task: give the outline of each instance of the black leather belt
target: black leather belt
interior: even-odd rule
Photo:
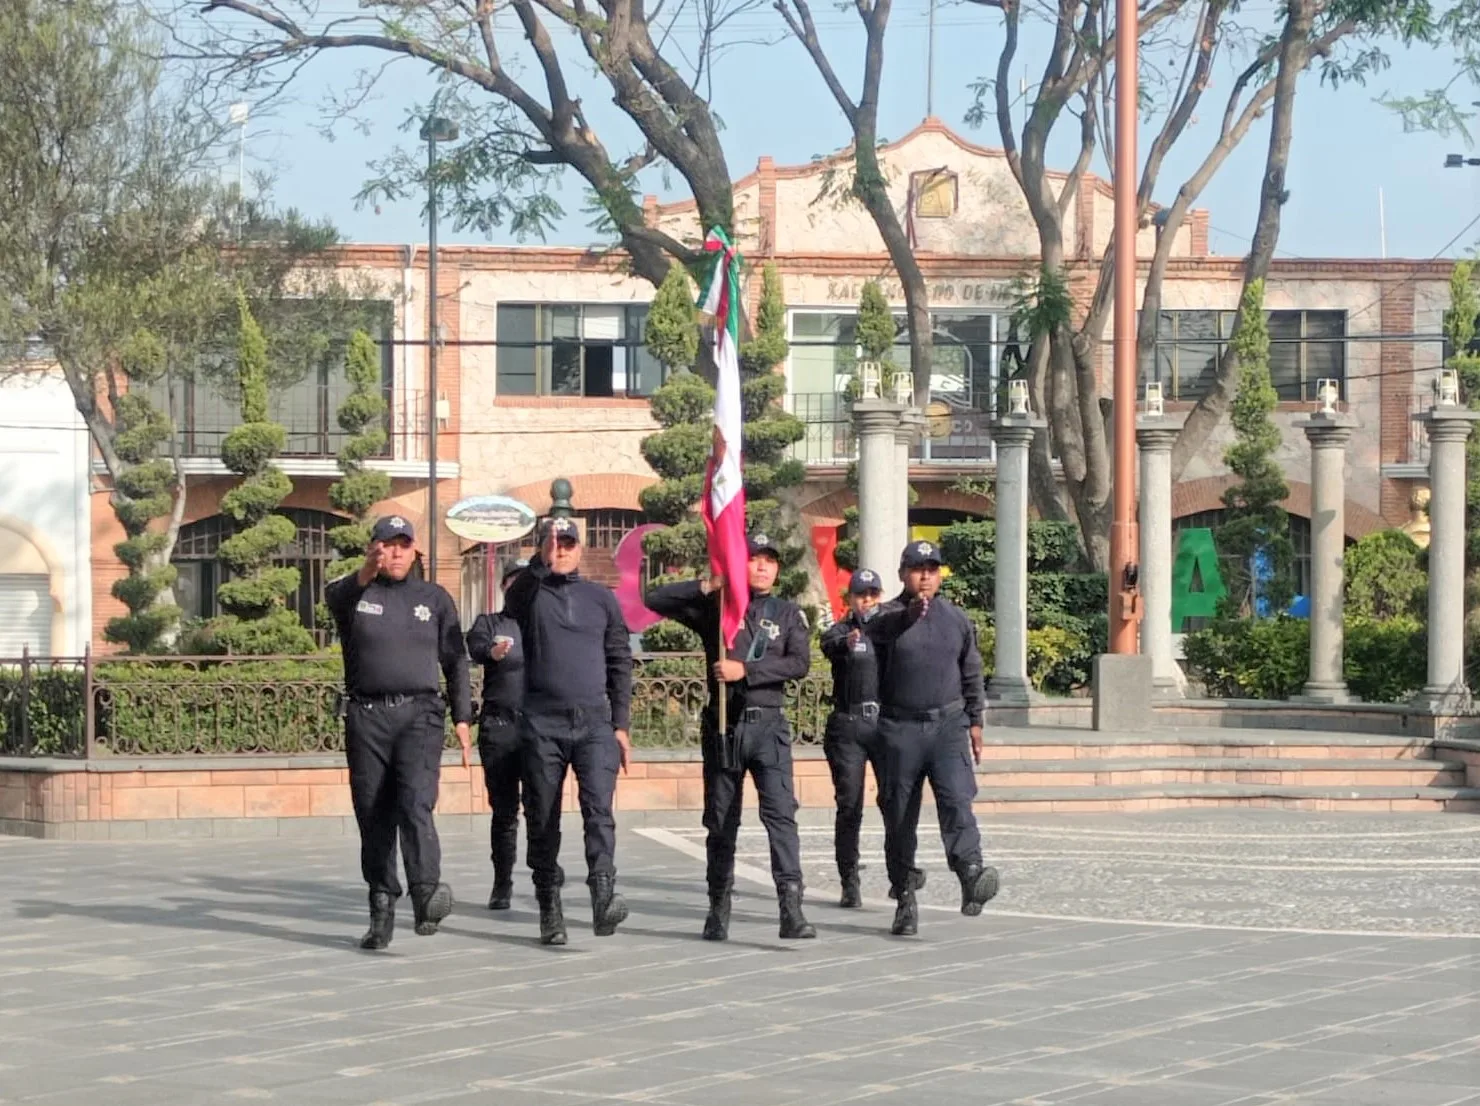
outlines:
[[[418,693],[402,693],[386,695],[368,696],[351,694],[347,696],[348,700],[366,709],[393,709],[415,700],[425,700],[439,697],[439,693],[427,692]]]
[[[878,719],[880,712],[880,703],[872,701],[848,705],[844,713],[868,720]]]
[[[963,711],[965,707],[964,700],[957,700],[940,707],[921,711],[915,711],[892,707],[885,708],[882,715],[891,720],[921,722],[937,721]]]

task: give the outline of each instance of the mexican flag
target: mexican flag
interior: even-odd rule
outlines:
[[[701,510],[707,533],[711,573],[724,579],[720,620],[722,641],[726,649],[732,647],[749,603],[747,541],[741,459],[742,441],[742,414],[738,351],[740,303],[739,255],[722,230],[714,228],[705,240],[705,249],[714,256],[713,266],[697,307],[714,317],[714,356],[717,372],[712,453],[708,462]]]

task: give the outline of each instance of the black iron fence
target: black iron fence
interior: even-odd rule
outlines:
[[[951,397],[935,400],[928,413],[926,433],[910,445],[911,463],[926,464],[985,465],[995,460],[995,452],[989,429],[990,412]],[[790,448],[792,457],[808,465],[835,466],[846,465],[857,459],[858,444],[853,426],[851,402],[846,395],[830,393],[791,393],[786,396],[786,408],[804,424],[805,435]]]
[[[77,758],[328,753],[343,750],[343,730],[334,708],[343,683],[338,656],[248,658],[228,657],[98,658],[89,653],[80,658],[0,658],[0,755]],[[651,748],[697,748],[706,694],[702,656],[695,654],[644,654],[635,658],[631,732],[635,746]],[[829,707],[830,681],[826,665],[814,657],[813,673],[790,687],[787,709],[797,744],[820,744]],[[473,690],[476,703],[480,673],[475,665]],[[449,722],[448,745],[455,746]]]

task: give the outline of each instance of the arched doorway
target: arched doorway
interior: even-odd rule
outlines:
[[[230,566],[219,558],[220,543],[234,533],[234,521],[224,515],[213,515],[181,527],[171,562],[179,573],[175,593],[184,619],[208,619],[221,615],[216,591],[231,575]],[[338,556],[328,538],[329,531],[347,520],[332,513],[306,508],[284,508],[275,513],[293,521],[297,530],[294,542],[282,549],[273,564],[298,569],[300,576],[298,591],[287,602],[322,646],[328,642],[333,627],[318,624],[317,607],[322,600],[327,566]]]
[[[61,591],[62,584],[53,565],[26,525],[0,518],[0,660],[18,659],[26,652],[33,656],[49,656],[63,644],[62,612],[55,598]]]

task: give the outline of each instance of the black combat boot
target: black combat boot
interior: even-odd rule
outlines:
[[[923,889],[927,882],[927,874],[923,869],[911,868],[907,877],[909,889],[915,891]],[[889,898],[894,899],[898,897],[895,891],[891,888],[888,894]]]
[[[843,908],[858,908],[862,906],[861,889],[860,879],[856,868],[841,872],[841,882],[842,890],[839,905]]]
[[[984,867],[977,862],[961,869],[959,874],[962,890],[962,900],[961,913],[969,917],[977,916],[981,913],[983,905],[997,894],[999,886],[999,874],[994,867]]]
[[[805,918],[802,912],[802,887],[800,883],[790,882],[778,886],[778,896],[780,907],[780,924],[779,937],[786,939],[798,939],[815,938],[816,930]]]
[[[394,927],[394,917],[395,897],[385,891],[371,891],[369,894],[370,928],[360,942],[360,948],[366,950],[382,950],[388,947],[392,939]]]
[[[495,837],[493,863],[495,878],[492,890],[488,901],[488,910],[507,910],[511,908],[513,885],[513,873],[516,861],[517,839],[512,837],[506,838]]]
[[[709,911],[704,924],[702,936],[705,941],[727,941],[731,909],[732,887],[727,884],[720,888],[711,888],[709,895]]]
[[[615,877],[613,873],[603,872],[594,874],[588,880],[591,892],[594,935],[600,937],[613,935],[620,924],[628,917],[629,911],[623,897],[615,892]]]
[[[451,913],[454,905],[452,893],[449,886],[443,883],[433,885],[423,884],[412,887],[412,896],[416,934],[423,936],[434,935],[438,930],[439,924]]]
[[[915,891],[908,889],[897,896],[897,908],[890,932],[897,936],[915,936],[918,931],[918,910]]]
[[[489,910],[507,910],[511,908],[513,886],[512,882],[496,877],[487,905]]]
[[[566,945],[567,937],[563,914],[559,887],[536,888],[539,910],[540,942],[545,945]]]

